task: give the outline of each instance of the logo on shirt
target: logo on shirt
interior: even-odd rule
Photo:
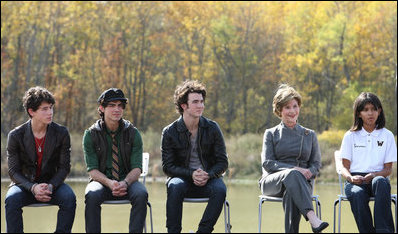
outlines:
[[[354,148],[366,148],[366,146],[362,145],[358,145],[354,144]]]
[[[380,146],[381,147],[383,145],[384,141],[377,141],[379,147]]]

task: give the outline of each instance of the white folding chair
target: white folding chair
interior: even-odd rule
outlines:
[[[231,233],[231,227],[232,227],[230,223],[230,206],[228,201],[226,199],[224,202],[224,219],[225,229],[225,233]],[[209,198],[184,198],[183,202],[194,203],[207,203],[209,200]]]
[[[262,206],[264,202],[282,202],[284,198],[280,197],[276,197],[263,195],[259,195],[259,206],[258,221],[259,223],[258,228],[258,232],[261,233],[262,219]],[[316,214],[321,220],[321,204],[319,200],[319,195],[312,195],[312,201],[316,202],[315,203],[316,210]]]
[[[146,178],[149,168],[149,153],[143,153],[142,164],[142,172],[140,176],[142,178],[144,186],[145,186]],[[112,205],[119,204],[130,204],[130,201],[128,200],[107,200],[102,203],[104,204]],[[152,207],[149,201],[148,200],[147,204],[149,208],[150,214],[151,233],[153,233],[153,226],[152,211]],[[146,221],[144,227],[144,231],[145,233],[147,232]]]
[[[338,199],[335,200],[334,205],[334,214],[333,227],[333,231],[335,234],[336,222],[336,205],[339,204],[338,213],[338,233],[340,233],[341,223],[341,205],[342,201],[348,201],[348,199],[346,195],[345,196],[344,183],[342,179],[341,171],[343,166],[342,161],[341,155],[339,150],[338,150],[334,152],[335,163],[336,167],[336,171],[339,177],[340,194],[338,195]],[[391,202],[393,202],[395,206],[395,234],[397,231],[397,209],[396,204],[397,198],[397,194],[391,194]],[[374,197],[370,197],[370,201],[374,201]]]

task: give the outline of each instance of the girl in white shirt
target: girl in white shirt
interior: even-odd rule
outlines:
[[[394,232],[394,225],[391,210],[391,187],[388,178],[391,173],[393,162],[396,162],[397,152],[394,136],[391,131],[385,128],[385,118],[382,106],[380,100],[375,94],[367,92],[363,92],[357,98],[354,103],[354,123],[350,130],[346,132],[341,145],[341,155],[343,163],[342,175],[346,178],[345,188],[345,192],[350,203],[353,214],[356,221],[359,232],[364,233],[380,232],[389,233]],[[374,210],[374,223],[368,203],[371,196],[375,197]]]

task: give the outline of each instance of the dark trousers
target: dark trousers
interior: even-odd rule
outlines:
[[[359,231],[361,233],[372,233],[376,232],[387,233],[394,233],[394,226],[391,209],[391,187],[388,179],[381,176],[378,176],[373,179],[371,184],[356,185],[346,182],[345,187],[345,192],[347,197],[350,202],[352,211]],[[369,206],[369,201],[371,196],[375,196],[374,207],[374,223],[373,221],[371,212]]]
[[[147,211],[147,207],[148,195],[147,191],[145,187],[142,183],[137,181],[129,185],[128,192],[127,196],[120,197],[116,197],[112,195],[112,191],[107,187],[96,181],[91,181],[87,186],[85,192],[85,213],[86,233],[101,233],[101,204],[106,200],[130,200],[132,206],[130,212],[129,233],[139,233],[143,232]],[[120,218],[119,216],[114,218]]]
[[[23,226],[22,207],[35,203],[40,203],[35,198],[31,192],[24,189],[16,185],[12,185],[7,192],[5,200],[6,232],[11,233],[23,233]],[[75,216],[76,204],[76,197],[73,191],[69,185],[63,183],[53,192],[51,200],[47,203],[50,203],[59,206],[57,217],[57,223],[55,232],[60,233],[70,233],[72,228]],[[45,217],[35,217],[38,219],[45,219]]]
[[[205,186],[201,187],[196,186],[191,182],[178,177],[174,177],[167,182],[167,193],[166,216],[167,216],[166,225],[169,233],[180,233],[182,229],[181,222],[182,218],[183,202],[184,198],[204,198],[208,196],[209,200],[204,213],[198,227],[198,232],[203,232],[208,233],[212,232],[222,210],[226,195],[226,186],[221,178],[210,179]]]

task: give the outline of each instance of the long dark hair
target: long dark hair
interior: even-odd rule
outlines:
[[[363,121],[359,116],[360,112],[365,108],[366,104],[370,103],[374,106],[376,110],[381,110],[377,120],[376,121],[376,129],[380,129],[384,128],[385,124],[385,117],[381,102],[378,97],[374,94],[369,92],[362,92],[356,99],[354,103],[353,109],[354,111],[354,121],[352,126],[350,130],[353,131],[358,131],[362,129],[363,125]]]

